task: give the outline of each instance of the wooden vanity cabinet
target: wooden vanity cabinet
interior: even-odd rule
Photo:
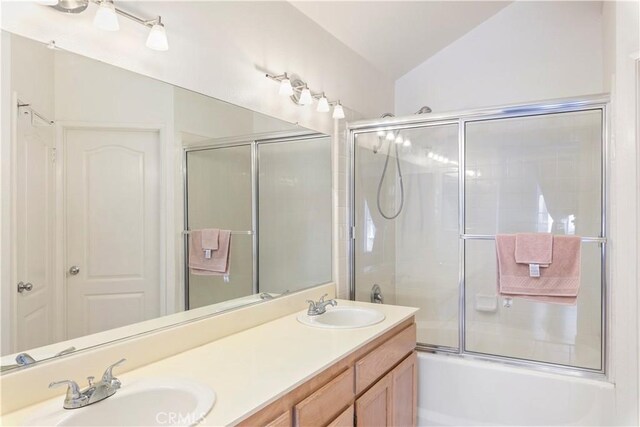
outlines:
[[[417,386],[416,328],[413,316],[315,376],[239,424],[241,426],[299,427],[318,426],[344,427],[363,426],[416,426]]]

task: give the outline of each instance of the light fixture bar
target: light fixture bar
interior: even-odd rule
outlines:
[[[288,73],[278,74],[265,73],[265,77],[276,82],[280,83],[284,80],[291,80],[291,88],[295,94],[291,97],[294,103],[300,105],[307,106],[311,104],[311,102],[300,103],[299,100],[303,90],[308,88],[310,91],[311,100],[321,101],[323,98],[322,105],[318,107],[318,112],[329,112],[328,106],[334,107],[333,118],[337,118],[339,119],[344,118],[344,112],[342,104],[339,100],[333,101],[328,100],[324,92],[312,92],[308,87],[307,83],[297,78],[292,77],[293,75]]]
[[[159,16],[153,19],[143,19],[132,14],[115,6],[115,11],[117,14],[129,19],[137,23],[145,26],[149,28],[154,27],[152,26],[161,20]],[[91,0],[92,3],[99,5],[102,2],[99,0]]]

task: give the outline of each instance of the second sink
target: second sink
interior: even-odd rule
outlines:
[[[70,410],[63,409],[60,400],[48,405],[33,415],[26,425],[39,426],[191,426],[199,423],[214,405],[216,398],[215,392],[205,385],[193,381],[180,379],[149,379],[126,384],[114,395],[102,401],[81,408]]]
[[[379,323],[385,319],[385,315],[381,312],[377,310],[369,308],[352,306],[339,306],[328,308],[324,314],[312,316],[307,315],[306,311],[297,316],[298,321],[306,325],[315,327],[341,329],[367,327]]]

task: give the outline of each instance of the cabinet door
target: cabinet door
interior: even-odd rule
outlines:
[[[392,370],[392,425],[396,427],[402,427],[415,426],[417,421],[417,354],[414,352]]]
[[[381,379],[369,390],[356,400],[356,425],[366,427],[378,427],[391,425],[393,421],[392,414],[392,372]]]
[[[350,405],[346,410],[330,423],[327,427],[354,427],[354,405]]]

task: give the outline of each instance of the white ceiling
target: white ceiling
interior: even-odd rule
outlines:
[[[395,80],[426,60],[437,52],[465,34],[509,4],[508,1],[292,1],[291,4],[334,36],[363,57],[381,71]]]

